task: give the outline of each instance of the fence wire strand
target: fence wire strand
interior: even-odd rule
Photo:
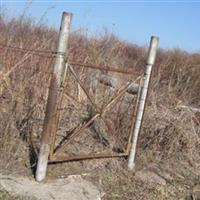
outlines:
[[[41,50],[37,50],[26,48],[24,48],[13,46],[2,44],[0,44],[0,49],[9,49],[13,51],[27,52],[31,52],[32,54],[40,56],[47,57],[51,58],[57,55],[58,52],[53,51]]]
[[[61,55],[64,56],[62,52],[58,52],[50,50],[37,50],[26,48],[24,48],[13,46],[2,44],[0,42],[0,49],[9,49],[13,51],[24,52],[30,52],[34,55],[50,58],[56,57]],[[116,67],[104,66],[100,66],[92,64],[79,63],[71,61],[68,61],[70,65],[80,66],[88,68],[94,68],[92,69],[102,70],[111,71],[119,73],[129,74],[134,75],[132,74],[138,75],[141,73],[136,73],[131,70],[128,69],[124,70],[121,69]]]

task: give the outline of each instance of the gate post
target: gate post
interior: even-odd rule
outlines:
[[[133,133],[132,140],[132,144],[129,156],[128,163],[128,167],[131,171],[134,168],[135,164],[135,159],[137,143],[139,133],[141,126],[143,116],[145,105],[147,95],[149,86],[150,79],[151,75],[152,67],[154,65],[157,51],[158,47],[159,39],[160,38],[152,36],[151,39],[149,48],[145,72],[144,76],[144,80],[141,92],[141,94],[139,98],[139,104],[137,110],[136,119]]]
[[[48,162],[49,154],[52,154],[54,145],[54,140],[57,129],[57,125],[59,116],[59,114],[57,110],[59,104],[59,100],[61,95],[61,86],[63,81],[64,81],[66,70],[65,63],[68,56],[68,51],[67,53],[69,34],[70,27],[72,16],[72,14],[70,13],[63,12],[58,41],[57,45],[57,49],[55,54],[56,56],[54,64],[53,71],[51,78],[48,97],[43,128],[39,154],[38,159],[36,174],[36,180],[39,181],[43,181],[46,176],[47,166]]]

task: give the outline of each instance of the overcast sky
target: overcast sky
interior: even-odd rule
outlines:
[[[1,4],[1,11],[6,9],[8,15],[12,16],[21,15],[25,9],[27,14],[33,16],[37,21],[45,14],[44,22],[46,22],[51,26],[53,26],[58,29],[60,24],[61,15],[63,11],[67,11],[73,13],[72,29],[75,30],[81,28],[84,30],[88,30],[89,33],[102,33],[105,27],[109,31],[114,33],[121,38],[128,41],[142,45],[148,44],[151,35],[155,35],[160,37],[160,46],[164,48],[180,48],[192,52],[200,52],[200,1],[180,1],[164,0],[166,1],[159,0],[150,1],[145,0],[137,1],[131,0],[133,1],[99,1],[75,1],[59,0],[55,1],[43,0],[38,1],[38,0],[29,1],[25,0],[0,0]]]

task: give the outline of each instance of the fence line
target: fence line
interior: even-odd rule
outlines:
[[[87,68],[90,68],[98,70],[102,70],[109,71],[113,72],[126,74],[133,75],[139,75],[142,73],[137,73],[132,70],[128,69],[124,70],[119,68],[120,67],[113,67],[105,65],[106,66],[101,65],[89,64],[81,63],[72,61],[68,61],[68,63],[74,66],[79,66]],[[8,45],[0,44],[0,49],[2,49],[7,48],[12,50],[13,51],[30,52],[34,55],[50,58],[57,57],[62,54],[61,52],[53,51],[41,50],[37,50],[26,48],[17,47]]]
[[[54,51],[40,50],[31,49],[27,48],[23,48],[9,45],[1,44],[0,42],[0,48],[3,47],[1,48],[6,48],[11,49],[15,51],[19,51],[28,52],[26,51],[38,53],[51,54],[56,54],[56,52]]]
[[[65,138],[56,146],[56,134],[58,127],[60,116],[60,108],[63,98],[63,84],[65,79],[66,71],[69,68],[71,72],[75,77],[78,84],[85,88],[81,83],[72,66],[78,66],[100,70],[122,73],[131,75],[135,74],[139,75],[142,73],[135,73],[131,70],[123,70],[107,66],[100,66],[92,64],[85,64],[69,61],[67,53],[69,34],[70,25],[72,14],[63,12],[63,14],[57,47],[57,51],[36,50],[32,49],[16,47],[7,45],[0,44],[0,49],[5,48],[15,51],[20,51],[27,52],[24,57],[20,62],[21,65],[31,54],[33,54],[45,57],[55,57],[54,68],[51,78],[45,116],[39,153],[36,174],[36,180],[41,181],[45,179],[48,162],[63,162],[69,160],[74,160],[98,158],[129,156],[128,165],[129,169],[133,169],[135,164],[135,159],[138,136],[142,122],[148,89],[152,67],[154,65],[159,39],[156,37],[152,36],[150,44],[145,72],[135,80],[130,81],[120,88],[117,93],[103,108],[99,110],[97,104],[91,99],[86,90],[84,90],[85,94],[91,101],[94,108],[97,108],[95,114],[73,131],[69,138]],[[71,156],[67,155],[63,156],[61,152],[73,139],[81,134],[85,128],[86,128],[98,117],[100,117],[109,110],[111,106],[115,105],[126,92],[131,85],[141,78],[143,76],[143,81],[138,88],[136,93],[137,97],[137,100],[133,117],[131,126],[131,130],[129,134],[127,147],[123,153],[117,153],[103,152],[93,153]],[[8,75],[18,67],[18,63],[5,74]],[[111,79],[109,79],[110,83],[115,82]]]

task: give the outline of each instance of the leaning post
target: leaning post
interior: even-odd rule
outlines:
[[[53,72],[51,78],[49,90],[47,103],[43,128],[39,154],[38,159],[36,174],[36,180],[38,181],[42,181],[46,177],[46,173],[47,169],[49,155],[53,153],[52,145],[55,141],[54,142],[56,132],[57,130],[57,126],[59,115],[57,110],[59,105],[59,101],[61,94],[61,87],[65,77],[66,69],[65,63],[68,56],[68,51],[67,53],[69,35],[70,27],[72,16],[72,14],[70,13],[63,12],[58,41],[57,45],[57,49],[55,53],[55,59],[54,63]]]
[[[143,85],[140,96],[139,103],[137,110],[135,124],[133,132],[132,140],[132,144],[129,155],[128,163],[128,167],[131,171],[134,168],[135,164],[135,159],[137,143],[139,133],[141,126],[143,116],[145,105],[147,95],[149,86],[150,79],[151,75],[152,67],[154,65],[157,51],[158,48],[159,38],[152,35],[149,48],[148,53],[147,61],[145,71],[143,83]]]

